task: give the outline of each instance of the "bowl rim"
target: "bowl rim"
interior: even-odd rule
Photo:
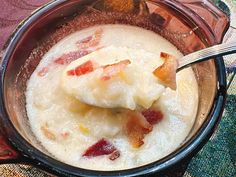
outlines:
[[[224,63],[222,57],[218,57],[215,61],[217,78],[217,83],[218,85],[214,102],[211,110],[208,116],[212,117],[208,121],[204,122],[197,133],[189,140],[173,152],[165,157],[161,159],[143,166],[138,167],[130,169],[111,171],[105,171],[91,170],[75,167],[59,161],[45,154],[34,147],[27,141],[23,138],[14,126],[9,117],[5,106],[4,87],[4,81],[6,69],[12,53],[20,39],[29,26],[44,14],[68,1],[66,0],[53,0],[38,9],[30,16],[21,23],[13,33],[5,47],[4,54],[2,59],[1,68],[1,79],[0,84],[1,94],[0,92],[1,115],[3,123],[3,126],[8,128],[7,130],[8,138],[11,144],[20,152],[25,156],[36,162],[36,165],[40,166],[44,169],[55,173],[67,175],[68,174],[72,175],[89,176],[97,176],[98,174],[102,176],[132,176],[150,174],[157,172],[160,172],[168,168],[190,156],[194,152],[198,151],[199,147],[203,146],[210,137],[212,135],[213,131],[219,122],[223,111],[226,98],[226,75]],[[35,162],[29,162],[33,164]]]

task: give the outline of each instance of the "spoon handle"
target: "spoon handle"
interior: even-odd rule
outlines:
[[[215,45],[211,47],[200,50],[196,52],[194,52],[183,57],[178,61],[179,65],[178,66],[178,70],[180,70],[192,64],[210,59],[214,58],[218,56],[222,56],[231,54],[236,53],[236,42],[231,42],[233,43],[225,43],[217,45]]]

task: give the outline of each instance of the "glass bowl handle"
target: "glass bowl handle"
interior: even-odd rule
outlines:
[[[229,17],[219,9],[211,2],[208,0],[177,0],[185,6],[192,10],[192,11],[202,19],[211,31],[215,37],[217,41],[217,43],[221,43],[225,34],[229,28],[230,24]],[[231,69],[232,71],[231,70],[232,75],[231,75],[227,84],[227,89],[229,88],[233,80],[236,76],[236,65],[227,69]]]
[[[180,2],[185,6],[189,8],[190,9],[204,21],[211,31],[215,37],[217,41],[217,43],[221,43],[225,34],[229,27],[229,19],[226,14],[225,14],[220,10],[211,2],[208,0],[177,0]]]
[[[8,140],[7,135],[3,126],[2,121],[3,121],[1,117],[2,115],[0,112],[0,164],[9,163],[18,161],[21,155],[20,154],[20,153],[15,150],[10,144]],[[0,66],[2,66],[2,59],[4,51],[0,51]],[[0,67],[0,78],[2,75],[2,67]]]
[[[10,146],[8,142],[5,134],[4,131],[1,130],[0,133],[0,164],[15,162],[19,159],[20,155],[19,153]]]
[[[198,16],[208,28],[214,36],[216,40],[216,43],[221,43],[224,35],[229,27],[229,18],[211,2],[208,0],[177,0],[180,3],[188,9],[191,11],[187,13],[191,16],[194,14],[194,16]],[[135,12],[139,14],[139,15],[148,13],[148,9],[147,8],[146,3],[151,2],[159,1],[161,2],[163,0],[101,0],[96,2],[93,6],[96,9],[101,9],[108,11],[117,11],[125,13],[131,13],[129,12],[135,13]],[[175,4],[176,4],[176,0],[168,0],[167,1],[166,3]]]

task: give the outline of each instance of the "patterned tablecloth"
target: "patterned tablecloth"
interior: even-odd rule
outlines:
[[[215,134],[199,153],[192,159],[184,176],[187,177],[236,177],[236,79],[232,79],[236,71],[236,55],[231,55],[225,58],[226,64],[228,68],[228,81],[233,81],[228,91],[228,95],[227,103],[223,118]],[[6,40],[20,21],[30,14],[35,9],[43,4],[49,2],[49,0],[0,0],[0,49],[2,48]],[[21,164],[5,164],[0,166],[0,177],[46,177],[51,176],[40,170],[30,166]],[[212,0],[215,4],[230,16],[231,20],[231,26],[225,37],[224,42],[236,41],[236,0]]]

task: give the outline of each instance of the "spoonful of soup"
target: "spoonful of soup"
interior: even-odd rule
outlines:
[[[173,56],[167,53],[161,52],[160,56],[144,50],[128,48],[129,47],[119,47],[111,46],[103,48],[72,62],[71,64],[67,66],[62,75],[61,84],[66,93],[71,95],[82,102],[94,106],[106,108],[126,108],[132,110],[134,110],[140,107],[148,109],[159,98],[167,87],[173,90],[176,90],[176,72],[194,63],[210,59],[219,55],[226,55],[235,52],[236,45],[232,44],[221,44],[198,51],[185,56],[178,60]]]
[[[76,60],[66,67],[62,75],[61,84],[62,87],[67,94],[71,95],[82,102],[87,104],[105,108],[125,108],[133,110],[140,106],[144,108],[148,108],[158,99],[165,89],[165,87],[153,73],[154,69],[163,64],[163,60],[156,54],[140,49],[134,49],[126,47],[121,47],[109,46],[96,51],[77,60]]]

